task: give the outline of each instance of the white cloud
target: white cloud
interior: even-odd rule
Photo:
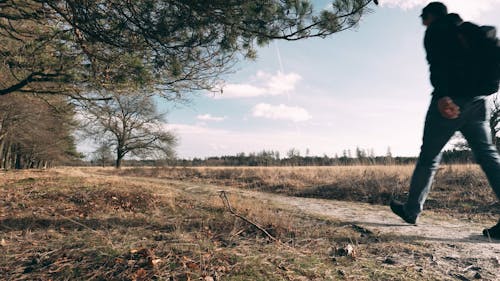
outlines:
[[[280,95],[290,91],[294,90],[297,83],[301,80],[301,76],[295,73],[291,73],[285,74],[279,71],[274,75],[261,71],[257,72],[257,77],[261,80],[266,81],[265,89],[272,95]]]
[[[266,89],[264,88],[258,87],[248,84],[228,84],[223,87],[223,91],[221,95],[218,95],[214,97],[217,98],[244,98],[261,96],[266,94]]]
[[[202,115],[198,115],[197,118],[198,120],[207,121],[214,121],[219,122],[224,120],[228,118],[225,116],[221,117],[213,116],[210,114],[204,114]]]
[[[272,105],[264,103],[258,103],[252,110],[252,115],[255,117],[261,117],[270,119],[281,120],[290,120],[296,122],[305,121],[311,119],[310,114],[304,109],[300,107],[292,107],[281,104],[277,106]]]
[[[379,0],[379,2],[381,6],[397,7],[404,9],[409,9],[417,7],[426,5],[427,3],[432,1],[422,0]]]
[[[466,20],[477,20],[484,13],[489,11],[496,5],[500,5],[500,0],[441,0],[448,8],[449,12],[453,12],[458,13]],[[380,0],[380,5],[383,6],[394,7],[398,7],[406,10],[414,8],[422,7],[433,1],[431,0]]]
[[[298,73],[283,73],[279,71],[275,74],[268,73],[263,71],[258,71],[254,77],[251,77],[249,83],[229,83],[222,86],[222,94],[214,97],[217,98],[244,98],[264,96],[273,96],[285,94],[295,90],[297,84],[302,78]]]

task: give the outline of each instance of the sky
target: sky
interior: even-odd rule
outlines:
[[[422,43],[425,30],[419,19],[421,8],[431,1],[417,0],[380,0],[380,7],[373,6],[373,12],[365,16],[357,28],[332,35],[324,39],[309,39],[292,42],[274,41],[267,46],[259,49],[257,60],[239,62],[233,72],[225,77],[225,87],[222,95],[196,93],[189,104],[172,104],[160,99],[158,105],[160,111],[168,112],[166,128],[175,132],[180,140],[176,151],[180,158],[208,157],[273,150],[280,151],[284,156],[290,148],[299,149],[304,156],[307,149],[310,155],[329,156],[341,155],[343,150],[356,148],[373,149],[376,155],[385,155],[390,147],[393,156],[417,156],[420,148],[424,119],[432,90],[428,78],[428,68]],[[451,12],[457,12],[465,19],[483,25],[493,25],[500,27],[500,0],[443,0]],[[328,7],[330,1],[318,0],[312,1],[315,8]]]

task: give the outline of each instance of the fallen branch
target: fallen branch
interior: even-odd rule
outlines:
[[[104,235],[98,231],[84,224],[58,213],[56,215],[66,220],[82,227],[89,230],[90,231],[101,237],[106,241],[114,248],[114,246],[110,238],[109,239],[109,235]]]
[[[59,216],[64,219],[69,221],[75,224],[85,228],[98,235],[100,235],[101,234],[97,231],[88,226],[85,225],[77,221],[65,216],[61,214],[56,214]]]
[[[258,223],[253,222],[247,218],[235,212],[230,203],[224,190],[220,190],[222,191],[219,191],[219,195],[223,202],[224,206],[228,209],[231,214],[241,219],[254,226],[264,233],[267,237],[273,241],[278,242],[280,241],[278,240],[274,237],[262,227],[257,224]]]

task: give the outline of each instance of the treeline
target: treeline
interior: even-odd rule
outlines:
[[[344,150],[342,156],[335,155],[333,158],[327,155],[319,156],[310,156],[308,149],[305,156],[301,156],[299,149],[290,149],[283,158],[278,151],[263,151],[256,153],[239,153],[234,156],[209,157],[204,159],[199,158],[189,159],[181,159],[175,160],[175,163],[169,163],[178,166],[327,166],[360,165],[396,165],[409,164],[415,161],[415,157],[392,157],[389,150],[387,155],[383,156],[375,156],[372,150],[367,150],[356,148],[355,157],[353,157],[350,150]]]
[[[182,159],[170,164],[178,166],[338,166],[361,165],[401,165],[414,163],[416,158],[410,157],[399,157],[389,158],[381,156],[363,159],[343,157],[313,156],[302,156],[291,158],[276,159],[262,158],[251,154],[247,156],[232,156],[210,157],[205,159],[195,158],[191,160]]]
[[[357,148],[355,156],[349,154],[349,150],[344,151],[342,156],[337,155],[330,157],[326,155],[320,156],[302,156],[299,154],[291,155],[288,152],[286,157],[281,158],[279,151],[264,151],[257,153],[240,153],[234,156],[224,156],[216,157],[185,159],[180,159],[169,161],[167,165],[182,166],[343,166],[366,165],[401,165],[414,164],[418,157],[408,157],[392,156],[389,150],[387,155],[383,156],[377,156],[373,155],[373,150],[364,150]],[[475,163],[471,150],[462,150],[455,149],[443,151],[441,164],[458,164]]]
[[[447,150],[443,152],[442,157],[441,163],[448,164],[462,164],[475,163],[475,162],[472,151],[471,150],[467,148],[468,149],[457,149]]]
[[[32,95],[17,94],[6,96],[0,96],[0,169],[47,168],[56,163],[65,163],[81,156],[76,150],[71,128],[73,124],[73,111],[66,101],[60,97],[50,97],[43,100]]]
[[[133,160],[129,159],[123,161],[124,166],[166,166],[189,167],[212,166],[344,166],[367,165],[402,165],[415,164],[417,157],[404,157],[388,155],[383,156],[357,155],[356,157],[350,156],[346,149],[345,155],[341,156],[336,155],[332,157],[326,155],[320,156],[307,156],[295,155],[291,157],[286,156],[281,158],[279,151],[262,151],[258,153],[239,153],[234,156],[226,156],[188,159],[165,159]],[[466,149],[452,149],[443,152],[441,164],[467,164],[474,163],[474,158],[472,152]],[[103,166],[112,166],[114,162],[111,156],[105,159],[95,158],[87,162],[83,161],[75,162],[74,165]]]

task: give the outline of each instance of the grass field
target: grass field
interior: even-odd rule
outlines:
[[[118,171],[107,169],[100,172],[122,175],[131,175],[209,183],[226,186],[230,186],[295,196],[343,200],[387,205],[392,196],[404,199],[407,193],[413,166],[405,166],[367,166],[303,167],[222,167],[180,168],[131,168]],[[456,165],[454,166],[443,166],[437,173],[432,191],[426,203],[427,209],[448,211],[452,209],[457,211],[447,213],[468,215],[477,214],[485,215],[490,214],[495,216],[500,214],[500,209],[495,196],[490,187],[484,174],[477,165]]]
[[[119,170],[92,168],[66,168],[43,171],[0,172],[0,279],[11,280],[298,280],[443,280],[451,278],[449,264],[429,266],[434,262],[427,243],[395,239],[389,234],[376,234],[352,224],[308,215],[233,194],[229,196],[229,202],[236,212],[261,226],[281,242],[274,242],[254,226],[231,214],[218,196],[200,192],[194,193],[174,182],[168,183],[162,179],[178,180],[182,183],[209,183],[297,196],[320,197],[376,203],[385,203],[392,194],[403,195],[411,172],[411,167],[393,167],[274,168],[131,168]],[[494,206],[483,210],[496,201],[479,169],[475,167],[448,167],[440,171],[430,203],[431,209],[464,215],[487,217],[496,214]],[[346,245],[352,245],[355,251],[346,255]],[[392,259],[394,252],[400,253],[397,260]]]

